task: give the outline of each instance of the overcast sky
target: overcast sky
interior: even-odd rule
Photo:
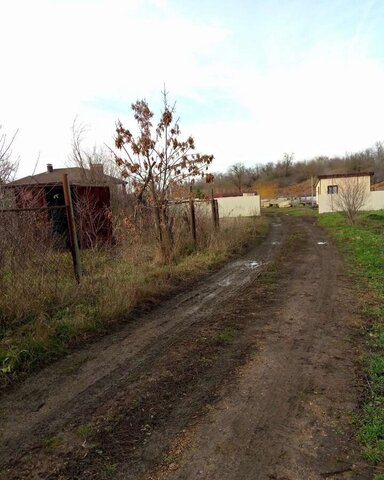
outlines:
[[[156,114],[160,108],[160,93],[165,82],[171,98],[176,101],[183,134],[194,136],[198,152],[215,154],[214,171],[224,170],[233,163],[242,162],[250,166],[280,159],[284,152],[294,152],[297,160],[322,154],[333,155],[364,148],[384,139],[384,0],[362,0],[1,0],[1,30],[0,123],[8,134],[20,128],[13,151],[21,157],[20,176],[30,174],[40,152],[38,171],[44,170],[46,162],[63,167],[70,151],[70,128],[75,116],[89,126],[87,145],[113,143],[114,123],[119,117],[126,126],[133,125],[130,104],[137,99],[146,98]]]

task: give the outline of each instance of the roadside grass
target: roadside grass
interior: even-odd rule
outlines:
[[[104,471],[102,472],[103,478],[111,478],[115,476],[117,468],[117,466],[116,464],[112,464],[106,463],[104,466]]]
[[[0,282],[4,288],[0,300],[0,386],[6,385],[18,378],[65,354],[71,348],[97,334],[106,333],[116,323],[128,320],[136,309],[147,309],[163,298],[184,288],[222,264],[230,258],[243,252],[247,247],[260,241],[267,234],[268,224],[267,219],[257,218],[222,219],[219,231],[206,230],[198,232],[200,242],[196,248],[189,240],[179,244],[173,263],[168,265],[160,264],[152,238],[137,238],[108,250],[90,250],[82,252],[84,275],[79,287],[75,282],[71,271],[69,254],[52,251],[44,252],[45,270],[35,258],[12,278],[8,272],[0,271]]]
[[[369,325],[367,329],[368,352],[364,360],[366,368],[368,388],[366,397],[361,414],[358,419],[359,428],[358,437],[363,446],[363,452],[366,459],[375,463],[384,462],[384,316],[384,279],[383,275],[384,265],[384,210],[375,212],[360,212],[355,225],[350,225],[342,214],[324,214],[319,217],[319,224],[326,228],[329,233],[336,241],[348,262],[351,274],[357,281],[357,286],[361,300],[361,313],[369,319]],[[375,480],[384,480],[384,475],[375,476]]]
[[[90,424],[85,424],[77,427],[76,433],[80,439],[84,441],[86,440],[94,434],[95,430],[95,429],[94,425]]]
[[[229,344],[233,343],[237,333],[236,329],[231,326],[227,326],[220,332],[216,335],[216,339],[219,344]]]
[[[48,450],[53,450],[57,449],[63,444],[63,440],[58,436],[53,436],[55,437],[46,438],[43,442],[43,446]]]

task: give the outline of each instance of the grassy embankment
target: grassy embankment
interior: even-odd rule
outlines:
[[[356,280],[356,284],[361,302],[361,311],[368,319],[367,335],[368,341],[368,352],[365,359],[369,387],[359,420],[359,427],[358,436],[363,445],[364,455],[368,460],[379,463],[384,461],[384,321],[384,210],[375,212],[360,212],[355,225],[349,225],[344,217],[340,214],[326,214],[319,216],[319,224],[325,227],[338,244],[348,262],[353,276]],[[381,473],[376,476],[374,480],[384,480],[384,475]]]
[[[15,273],[11,268],[0,271],[0,280],[2,292],[0,299],[0,386],[7,384],[13,380],[64,354],[73,346],[85,341],[90,336],[108,331],[114,323],[126,320],[135,308],[153,305],[162,298],[185,287],[200,278],[232,256],[241,253],[246,247],[259,241],[267,232],[267,220],[260,218],[222,220],[220,229],[217,233],[210,228],[200,234],[199,246],[195,248],[187,243],[180,248],[171,265],[164,265],[159,262],[153,240],[142,236],[110,250],[91,250],[82,252],[84,274],[80,287],[74,282],[69,253],[42,250],[40,257],[33,248],[34,256],[24,255],[20,269]]]

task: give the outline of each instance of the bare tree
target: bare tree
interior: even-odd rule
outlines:
[[[2,127],[0,124],[0,184],[9,182],[13,179],[17,171],[19,163],[19,159],[12,158],[12,147],[15,139],[18,133],[18,130],[9,138],[7,134],[2,132]]]
[[[67,165],[82,168],[82,176],[84,181],[89,184],[102,184],[109,187],[111,195],[111,205],[112,209],[115,214],[127,208],[127,188],[129,192],[130,185],[128,181],[121,181],[120,170],[116,164],[114,155],[105,147],[98,147],[94,146],[91,150],[83,146],[88,129],[86,125],[80,123],[76,117],[72,125],[72,133],[71,152],[68,159]],[[118,178],[121,182],[115,182]]]
[[[84,142],[88,128],[85,124],[79,122],[76,116],[72,125],[72,133],[71,152],[69,156],[69,165],[79,167],[84,170],[84,176],[90,181],[106,180],[100,170],[92,169],[92,165],[103,165],[103,173],[116,178],[120,177],[120,172],[115,162],[114,155],[108,150],[106,148],[94,146],[92,150],[84,148]]]
[[[283,155],[283,162],[285,174],[286,178],[289,174],[290,168],[292,166],[294,157],[294,153],[289,153],[291,154],[285,153]]]
[[[243,163],[236,163],[230,167],[228,171],[230,178],[232,182],[240,193],[242,192],[245,180],[247,174],[247,170]]]
[[[152,122],[153,114],[145,100],[138,100],[132,106],[138,129],[137,135],[133,134],[118,121],[116,127],[115,146],[119,153],[115,155],[116,164],[120,167],[122,177],[131,179],[133,188],[139,202],[154,206],[157,233],[162,255],[164,261],[168,261],[170,257],[171,238],[166,207],[173,187],[199,176],[204,177],[206,181],[211,181],[213,176],[207,173],[208,165],[213,161],[213,155],[194,153],[195,145],[194,139],[190,136],[185,140],[180,139],[179,119],[175,119],[175,103],[172,107],[168,101],[167,93],[164,89],[162,111],[158,123],[154,126]]]
[[[367,200],[369,192],[369,188],[367,188],[366,177],[357,176],[355,177],[350,177],[342,180],[338,185],[338,191],[334,198],[334,203],[338,210],[344,212],[348,220],[351,224],[355,223],[356,214],[362,209]]]
[[[85,187],[80,195],[77,193],[75,194],[76,212],[76,221],[78,229],[81,248],[94,248],[102,245],[110,241],[112,236],[112,231],[111,214],[110,209],[106,206],[101,205],[91,189]]]

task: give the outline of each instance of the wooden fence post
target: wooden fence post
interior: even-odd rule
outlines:
[[[78,242],[74,214],[72,200],[68,178],[68,174],[64,173],[62,179],[64,195],[66,209],[68,229],[70,242],[71,251],[73,263],[75,277],[77,282],[80,283],[81,275],[82,277],[80,256]]]

